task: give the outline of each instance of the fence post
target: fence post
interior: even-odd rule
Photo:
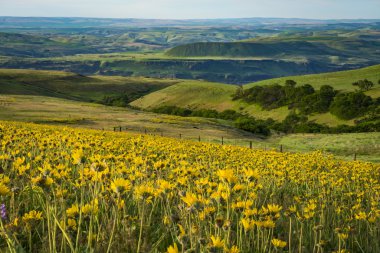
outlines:
[[[252,141],[250,141],[250,149],[252,149]]]
[[[113,131],[115,132],[116,131],[116,127],[113,127]]]
[[[199,143],[201,140],[200,135],[198,138]]]
[[[147,130],[145,129],[144,128],[144,133],[147,134]]]
[[[283,151],[283,147],[284,146],[280,145],[280,150],[281,154]]]
[[[354,153],[354,161],[358,160],[357,159],[357,155],[358,154]]]
[[[222,135],[222,146],[224,143],[224,137]]]
[[[179,138],[181,139],[182,138],[182,134],[179,134]]]
[[[119,129],[120,133],[122,131],[122,127],[120,125]]]

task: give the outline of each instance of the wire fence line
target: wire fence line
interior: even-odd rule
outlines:
[[[159,130],[153,131],[149,131],[147,128],[143,129],[137,130],[133,128],[124,127],[118,126],[119,127],[114,127],[112,128],[114,132],[131,131],[136,132],[142,134],[147,134],[155,136],[167,137],[171,137],[173,138],[191,140],[201,142],[209,142],[218,143],[223,145],[225,144],[229,145],[231,144],[241,146],[248,147],[251,149],[255,148],[254,147],[254,143],[253,141],[248,139],[248,138],[243,139],[231,138],[227,138],[223,136],[219,138],[215,138],[205,137],[200,134],[196,135],[186,135],[182,133],[175,133],[175,134],[165,131]],[[278,150],[278,151],[283,152],[283,148],[281,144]],[[264,147],[265,150],[268,147]]]
[[[223,136],[216,138],[205,137],[200,134],[194,135],[186,135],[182,133],[174,133],[166,131],[160,130],[149,130],[146,128],[138,128],[140,129],[119,126],[115,127],[111,127],[114,132],[120,132],[125,131],[154,136],[168,137],[173,138],[202,142],[217,143],[223,145],[232,145],[244,147],[251,149],[276,150],[275,151],[283,153],[284,152],[290,152],[292,153],[297,151],[291,150],[286,150],[286,147],[281,144],[274,145],[259,145],[255,146],[255,141],[251,140],[248,138],[241,139],[233,138],[227,138]],[[352,154],[352,160],[357,161],[358,155],[356,152]],[[256,142],[257,145],[257,139]]]

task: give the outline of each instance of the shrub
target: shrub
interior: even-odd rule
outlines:
[[[371,105],[374,103],[371,97],[367,96],[361,92],[352,92],[348,93],[343,93],[336,96],[330,107],[330,112],[340,118],[347,120],[352,119],[356,117],[363,116],[369,111]]]

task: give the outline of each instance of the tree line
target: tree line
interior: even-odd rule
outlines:
[[[340,125],[336,127],[331,127],[310,121],[306,115],[298,114],[292,111],[289,114],[283,121],[276,121],[270,118],[264,120],[255,118],[251,116],[237,112],[233,110],[225,110],[221,112],[211,109],[200,109],[194,110],[186,108],[182,108],[175,106],[162,106],[151,110],[156,113],[180,116],[185,117],[200,117],[220,119],[231,121],[235,127],[262,136],[270,136],[273,132],[292,133],[342,133],[369,132],[380,131],[380,117],[378,112],[371,114],[357,122],[354,126],[344,125]]]
[[[328,85],[321,86],[319,90],[315,90],[310,84],[299,85],[293,80],[287,80],[284,86],[277,84],[262,86],[255,86],[245,90],[241,87],[238,88],[233,96],[233,100],[241,99],[246,102],[259,104],[264,109],[269,110],[281,107],[286,106],[290,109],[297,109],[300,114],[307,115],[314,113],[324,113],[329,112],[341,119],[348,120],[363,116],[377,110],[380,104],[380,98],[374,99],[364,94],[364,92],[370,89],[375,85],[370,81],[365,79],[352,83],[360,89],[353,92],[340,92]],[[378,83],[380,84],[380,79]]]

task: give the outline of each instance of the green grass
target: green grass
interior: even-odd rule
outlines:
[[[203,57],[208,56],[217,56],[224,57],[222,56],[237,57],[273,57],[286,54],[291,55],[297,55],[308,56],[328,54],[327,50],[321,47],[308,42],[299,40],[300,41],[280,41],[272,42],[274,41],[252,42],[205,42],[193,43],[185,45],[181,45],[168,50],[166,54],[170,56],[194,57],[199,56]],[[340,52],[333,52],[338,54]]]
[[[124,131],[142,133],[146,130],[148,134],[160,135],[177,138],[196,140],[201,136],[201,141],[220,143],[223,136],[225,144],[244,146],[248,147],[251,140],[254,148],[267,149],[278,149],[282,144],[284,151],[295,152],[308,152],[316,150],[324,150],[344,159],[352,159],[356,152],[358,159],[367,161],[380,162],[380,133],[339,134],[335,135],[317,134],[295,134],[284,136],[273,136],[268,139],[261,139],[249,133],[234,128],[230,122],[221,120],[192,117],[186,118],[175,116],[161,115],[124,108],[105,106],[96,104],[42,96],[20,95],[0,95],[0,120],[5,120],[40,123],[40,124],[63,125],[85,128],[112,130],[116,126],[122,126]]]
[[[34,60],[38,60],[71,61],[77,61],[81,62],[90,61],[95,61],[108,62],[128,60],[133,60],[137,61],[144,60],[142,61],[151,60],[231,60],[231,56],[181,56],[169,55],[164,51],[157,50],[152,52],[121,52],[115,53],[93,54],[80,54],[64,56],[43,58],[34,58]],[[243,57],[233,57],[233,60],[267,60],[272,58],[270,57],[245,56]],[[294,61],[299,61],[304,62],[306,58],[294,58]]]
[[[206,108],[210,109],[223,110],[231,108],[235,103],[231,100],[231,95],[235,92],[236,86],[224,84],[199,81],[185,81],[164,89],[159,92],[154,92],[143,97],[131,103],[132,107],[133,106],[149,109],[159,106],[168,105],[175,105],[179,107],[193,108]]]
[[[88,101],[93,101],[98,102],[102,100],[104,96],[117,96],[123,94],[130,94],[139,97],[146,94],[166,87],[176,83],[177,81],[166,79],[156,79],[140,77],[101,76],[87,76],[79,75],[74,73],[58,71],[47,71],[7,69],[0,69],[0,94],[29,95],[41,95],[64,98],[75,100]]]
[[[380,80],[380,65],[375,65],[370,67],[354,70],[334,72],[328,73],[308,75],[298,76],[293,76],[278,78],[270,79],[244,85],[244,89],[259,85],[268,85],[278,83],[283,85],[285,81],[290,79],[294,80],[299,84],[309,84],[317,89],[324,85],[330,85],[338,90],[349,91],[354,91],[357,87],[353,86],[352,83],[359,80],[366,78],[371,81],[375,83],[375,88],[366,93],[374,97],[380,97],[380,85],[376,83]]]
[[[150,109],[165,105],[175,105],[181,107],[193,109],[215,109],[219,111],[230,109],[245,113],[261,119],[271,118],[282,121],[290,111],[286,107],[270,110],[263,110],[257,105],[250,105],[241,101],[232,101],[231,97],[236,90],[236,86],[225,84],[194,80],[189,81],[176,79],[158,79],[138,77],[103,76],[83,76],[73,73],[56,71],[16,70],[8,69],[0,69],[0,94],[49,96],[81,101],[101,101],[104,96],[115,96],[121,93],[132,94],[143,97],[134,101],[130,105],[145,109]],[[356,70],[314,75],[300,76],[268,80],[244,86],[246,88],[256,85],[264,85],[277,82],[282,83],[289,79],[293,79],[300,83],[308,83],[317,88],[326,83],[331,84],[334,88],[342,90],[353,90],[352,82],[361,79],[366,78],[375,82],[380,78],[380,65]],[[353,121],[340,120],[330,114],[317,114],[309,118],[319,123],[335,126],[341,124],[353,124]],[[366,93],[376,98],[380,96],[380,85],[376,84],[375,88]]]
[[[115,127],[123,126],[123,130],[128,129],[128,131],[141,133],[146,130],[152,134],[163,134],[166,136],[178,137],[180,133],[191,139],[198,139],[198,136],[202,136],[202,139],[219,139],[223,136],[227,138],[234,139],[244,138],[247,140],[256,138],[254,135],[234,128],[226,122],[219,120],[199,118],[185,118],[174,116],[159,115],[152,113],[125,108],[106,106],[92,103],[82,102],[44,96],[22,95],[4,95],[0,94],[0,119],[4,120],[19,121],[60,125],[74,125],[81,127],[111,130]]]
[[[215,109],[221,111],[229,108],[248,113],[253,116],[264,119],[270,117],[276,120],[282,120],[289,112],[286,107],[268,111],[262,110],[258,105],[249,105],[240,101],[231,101],[231,95],[235,92],[236,86],[202,81],[166,80],[99,76],[85,77],[70,73],[55,71],[14,70],[0,70],[0,119],[21,121],[59,125],[68,125],[81,127],[112,130],[116,126],[122,126],[133,132],[141,133],[147,129],[148,133],[173,137],[179,137],[197,140],[199,136],[205,141],[220,143],[223,136],[226,144],[249,146],[251,140],[256,148],[278,149],[281,144],[286,151],[299,152],[323,149],[345,159],[352,159],[354,153],[358,153],[358,159],[379,162],[379,133],[330,135],[302,135],[274,136],[265,140],[260,139],[249,133],[235,129],[230,122],[220,120],[199,118],[184,118],[175,116],[157,115],[152,113],[122,108],[113,107],[73,100],[99,99],[105,92],[116,92],[123,88],[129,88],[151,82],[165,85],[172,84],[168,87],[151,93],[135,101],[132,105],[144,108],[151,108],[163,105],[174,105],[182,107]],[[333,126],[341,124],[353,124],[353,122],[340,120],[330,114],[318,114],[310,117],[311,120]],[[379,67],[366,68],[366,73],[371,73]]]
[[[357,159],[375,162],[380,162],[380,133],[350,133],[348,134],[305,134],[289,135],[281,138],[278,142],[286,150],[294,152],[303,152],[313,150],[322,150],[333,154],[343,159],[349,160],[353,160],[356,153]]]
[[[344,120],[340,119],[328,112],[329,113],[316,114],[309,116],[309,120],[314,121],[315,121],[321,124],[325,124],[331,126],[336,126],[345,124],[348,125],[354,125],[354,120]]]
[[[193,109],[214,109],[221,111],[228,109],[233,109],[239,112],[246,113],[257,118],[262,119],[270,118],[281,121],[287,116],[290,111],[287,107],[283,107],[271,110],[264,110],[259,106],[255,104],[248,104],[242,101],[233,101],[232,96],[236,90],[236,86],[224,84],[198,81],[186,81],[149,94],[131,103],[134,106],[145,109],[151,109],[166,105],[171,105]],[[356,89],[351,83],[360,79],[367,78],[375,83],[375,87],[366,93],[375,98],[380,96],[380,85],[376,84],[380,77],[380,65],[376,65],[371,67],[355,70],[321,74],[289,77],[271,79],[243,86],[246,89],[255,85],[267,85],[275,83],[285,84],[285,80],[294,79],[300,84],[309,83],[317,89],[324,84],[329,84],[338,90],[349,91]],[[339,119],[329,113],[319,114],[310,116],[310,120],[315,120],[317,123],[326,124],[330,126],[336,126],[342,124],[352,125],[353,121],[347,121]]]
[[[379,62],[380,55],[377,49],[380,47],[380,43],[378,39],[367,39],[362,35],[366,35],[364,31],[347,32],[348,31],[316,31],[312,33],[292,33],[288,34],[284,33],[268,37],[260,37],[232,42],[196,42],[177,46],[167,51],[165,55],[173,57],[211,57],[248,58],[257,58],[281,60],[296,62],[303,62],[304,64],[313,63],[314,73],[318,73],[329,70],[321,70],[322,65],[326,67],[330,64],[335,65],[336,67],[348,64],[355,64],[358,66],[367,66]],[[316,69],[315,63],[319,63],[319,69]],[[275,76],[282,76],[280,73]],[[303,73],[310,73],[310,71]]]

